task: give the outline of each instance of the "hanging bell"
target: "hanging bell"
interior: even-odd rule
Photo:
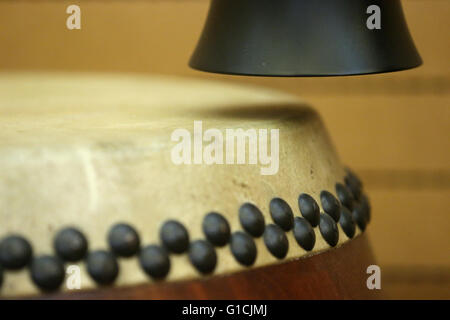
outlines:
[[[189,64],[192,68],[209,72],[244,75],[273,76],[331,76],[379,73],[403,70],[419,66],[422,61],[410,35],[404,16],[400,0],[212,0],[208,17],[201,37]]]

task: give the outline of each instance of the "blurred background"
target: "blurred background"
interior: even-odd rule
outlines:
[[[382,288],[388,298],[450,298],[450,4],[450,0],[404,0],[403,4],[412,35],[425,62],[421,68],[393,74],[335,78],[264,78],[229,76],[203,73],[188,69],[187,64],[203,26],[209,4],[208,0],[88,0],[82,1],[40,0],[16,1],[0,0],[0,71],[37,70],[144,73],[151,73],[186,76],[239,83],[250,83],[278,89],[297,95],[308,102],[320,112],[331,135],[343,162],[349,165],[360,175],[371,198],[374,218],[368,233],[382,272]],[[74,3],[81,7],[81,30],[67,30],[66,25],[66,7]]]

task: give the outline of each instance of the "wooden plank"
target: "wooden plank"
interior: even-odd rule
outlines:
[[[382,268],[382,290],[387,293],[387,298],[398,299],[450,299],[450,267],[408,266],[386,266]]]
[[[378,262],[381,266],[430,266],[450,267],[450,237],[449,233],[450,227],[449,213],[450,201],[450,189],[444,190],[426,190],[422,191],[410,190],[386,190],[369,190],[373,209],[373,220],[368,229],[369,236]]]
[[[315,97],[310,99],[311,103],[322,115],[343,161],[358,169],[375,169],[390,170],[394,169],[409,170],[416,170],[447,171],[450,163],[450,150],[449,146],[450,136],[450,102],[449,95],[438,97],[426,95],[416,97],[406,96],[372,96],[368,97],[360,96],[351,96],[344,98],[333,96]]]

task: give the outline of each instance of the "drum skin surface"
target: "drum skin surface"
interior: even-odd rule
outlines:
[[[131,299],[309,299],[368,298],[375,293],[366,288],[367,266],[375,264],[363,232],[370,219],[370,204],[362,183],[355,173],[342,164],[319,114],[296,97],[264,88],[219,82],[170,77],[105,74],[35,73],[2,73],[0,77],[0,243],[0,297]],[[217,142],[216,162],[208,163],[212,142],[208,134],[214,136]],[[228,153],[229,141],[236,142],[236,152]],[[248,135],[248,150],[245,136],[239,141],[236,135],[240,132]],[[234,154],[244,155],[242,163]]]

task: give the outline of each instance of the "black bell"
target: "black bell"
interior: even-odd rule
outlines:
[[[197,47],[190,61],[190,66],[195,69],[210,72],[230,74],[268,76],[328,76],[366,74],[403,70],[419,66],[422,61],[410,35],[399,0],[212,0],[207,21]]]

